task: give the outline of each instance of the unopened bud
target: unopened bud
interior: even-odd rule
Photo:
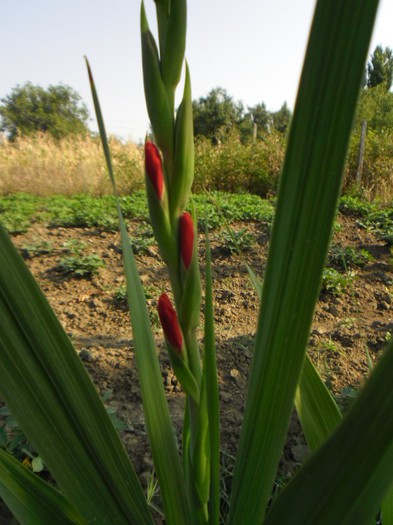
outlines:
[[[160,297],[158,301],[158,311],[161,324],[166,338],[170,345],[179,353],[181,353],[183,345],[183,339],[178,320],[177,315],[167,294],[163,293]]]
[[[145,169],[148,177],[151,182],[156,193],[159,199],[161,200],[163,192],[164,186],[164,181],[162,163],[160,155],[158,149],[155,144],[149,141],[146,141],[145,146]]]
[[[180,252],[181,258],[187,270],[189,268],[192,258],[194,243],[194,230],[193,221],[191,216],[188,212],[184,212],[181,216],[179,220],[179,232]]]

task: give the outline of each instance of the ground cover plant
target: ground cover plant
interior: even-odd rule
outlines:
[[[388,351],[343,421],[305,351],[334,219],[346,149],[377,3],[347,1],[331,9],[328,2],[318,1],[286,154],[261,298],[262,302],[240,442],[234,469],[227,523],[368,523],[374,518],[391,483],[393,400],[388,384],[393,364],[392,352]],[[177,314],[165,292],[158,298],[158,309],[172,368],[187,397],[180,459],[167,405],[144,297],[124,221],[118,207],[134,341],[146,424],[166,523],[219,523],[219,454],[218,399],[214,344],[211,268],[209,242],[206,246],[204,361],[202,369],[196,335],[199,314],[200,292],[196,244],[195,214],[185,212],[192,181],[193,152],[190,80],[187,70],[182,104],[174,117],[174,93],[183,64],[185,32],[185,3],[157,2],[160,56],[142,10],[141,26],[146,98],[156,143],[146,142],[146,178],[150,217],[160,251],[168,267]],[[2,474],[1,494],[21,522],[25,522],[104,523],[154,523],[135,472],[94,389],[59,324],[3,230],[1,230],[1,311],[4,321],[0,357],[2,361],[1,394],[40,453],[63,493],[57,492],[24,469],[8,455],[0,451]],[[268,504],[294,400],[313,455],[269,506]],[[113,184],[112,164],[94,85],[91,81],[104,150]],[[388,507],[383,508],[383,520],[389,513]],[[18,397],[11,395],[17,383]],[[377,435],[379,446],[373,447]]]

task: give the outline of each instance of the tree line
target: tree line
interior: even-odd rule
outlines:
[[[0,100],[0,130],[11,140],[38,132],[49,133],[58,139],[71,134],[90,134],[88,127],[89,113],[86,105],[75,90],[66,85],[50,86],[46,89],[28,82],[12,89],[11,93]],[[291,112],[285,101],[278,111],[269,111],[264,102],[246,108],[242,102],[234,100],[223,87],[215,87],[206,96],[193,101],[194,121],[194,133],[196,137],[204,137],[215,144],[225,141],[230,132],[237,131],[242,142],[263,138],[266,133],[276,132],[285,134],[289,128],[291,117]],[[357,121],[367,120],[369,128],[376,129],[393,126],[393,95],[391,91],[393,76],[393,52],[391,48],[378,45],[372,54],[365,70],[364,83],[359,102]]]

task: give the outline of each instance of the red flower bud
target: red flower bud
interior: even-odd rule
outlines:
[[[188,212],[184,212],[181,216],[179,222],[180,254],[183,262],[186,268],[188,269],[191,262],[192,258],[194,243],[194,228],[192,218]]]
[[[179,325],[177,315],[166,293],[163,293],[160,297],[158,301],[158,310],[159,316],[164,333],[166,338],[170,344],[179,354],[182,350],[183,342],[182,334]]]
[[[146,140],[145,147],[145,169],[148,176],[160,201],[163,193],[164,181],[161,158],[158,150],[154,143]]]

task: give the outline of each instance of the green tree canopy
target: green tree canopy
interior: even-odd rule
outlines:
[[[384,48],[380,45],[378,45],[371,56],[371,58],[367,65],[367,87],[371,88],[383,84],[385,87],[386,91],[389,91],[392,85],[393,75],[393,51],[388,47]]]
[[[69,134],[79,134],[88,132],[87,124],[89,113],[79,94],[70,87],[65,85],[50,86],[46,89],[29,82],[21,86],[16,86],[6,98],[1,99],[0,112],[1,121],[0,128],[13,140],[18,136],[28,135],[37,132],[51,133],[55,138],[61,138]]]
[[[232,129],[240,124],[244,117],[244,109],[241,102],[235,102],[232,97],[228,95],[227,91],[220,86],[211,90],[206,97],[202,97],[193,102],[194,124],[194,132],[196,136],[201,135],[207,137],[214,143],[218,142]]]
[[[291,120],[292,114],[286,102],[285,102],[278,111],[271,113],[273,122],[273,125],[276,130],[282,133],[286,133],[289,126]]]
[[[262,139],[265,134],[275,130],[285,134],[291,118],[291,113],[285,101],[278,111],[274,112],[269,111],[264,102],[259,103],[253,106],[248,106],[246,112],[242,102],[235,102],[225,89],[218,87],[211,90],[206,97],[202,97],[193,101],[194,125],[194,132],[195,136],[203,136],[209,139],[215,144],[226,139],[230,132],[236,130],[238,132],[242,142],[246,142],[252,139],[256,130],[257,134],[256,137]]]
[[[377,131],[384,129],[393,129],[393,92],[387,91],[384,84],[380,84],[375,87],[364,89],[361,93],[358,104],[356,118],[356,125],[360,126],[362,121],[366,121],[369,128]]]
[[[248,111],[247,115],[250,119],[252,123],[257,125],[258,135],[262,132],[269,132],[273,123],[272,116],[270,112],[268,111],[264,102],[263,102],[251,107],[248,107]]]

